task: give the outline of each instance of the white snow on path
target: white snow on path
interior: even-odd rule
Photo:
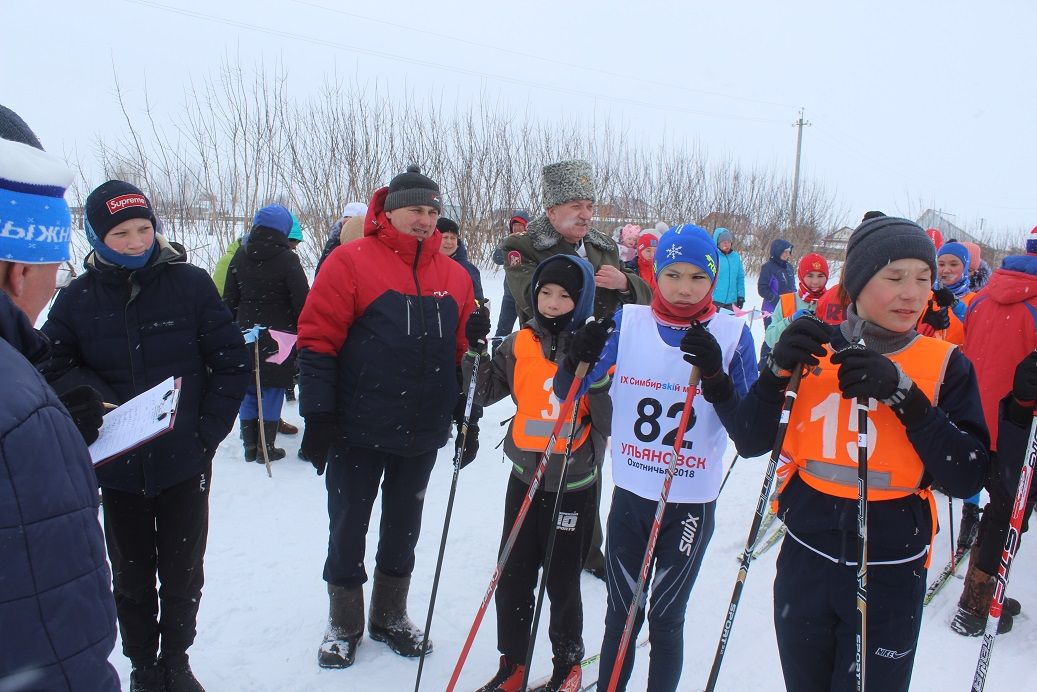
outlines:
[[[273,464],[273,478],[268,478],[262,465],[243,461],[236,427],[221,446],[214,463],[205,587],[199,616],[197,641],[190,651],[193,670],[209,692],[412,690],[418,662],[396,656],[384,645],[365,637],[352,668],[339,671],[320,670],[315,662],[327,615],[326,585],[321,578],[327,543],[326,489],[310,465],[295,458],[301,436],[277,438],[289,457]],[[495,448],[506,429],[496,424],[512,415],[513,407],[506,401],[489,408],[483,416],[479,459],[461,472],[432,633],[436,651],[425,661],[422,690],[444,690],[496,561],[503,513],[503,500],[510,467]],[[717,526],[688,608],[682,691],[704,688],[737,571],[736,559],[744,545],[767,459],[739,460],[717,507]],[[720,678],[720,690],[784,690],[774,636],[771,590],[776,549],[752,564]],[[966,690],[970,685],[981,641],[955,635],[948,627],[962,583],[958,578],[926,609],[914,675],[914,690]],[[1037,690],[1037,673],[1033,665],[1037,633],[1037,588],[1032,577],[1037,566],[1033,545],[1022,546],[1009,592],[1024,604],[1011,634],[997,638],[987,690]],[[452,442],[441,451],[428,488],[409,611],[420,627],[424,625],[452,473]],[[491,602],[457,689],[476,689],[497,670],[496,616]],[[587,654],[596,653],[602,640],[605,584],[587,575],[582,580]],[[551,663],[545,611],[537,641],[534,676],[549,673]],[[484,269],[483,282],[496,320],[504,276]],[[646,689],[648,650],[641,649],[636,663],[630,690]],[[372,571],[380,512],[376,503],[368,538],[367,568]],[[937,538],[932,578],[950,553],[946,529]],[[129,689],[129,665],[118,644],[112,660]],[[612,486],[607,459],[601,516],[606,517]],[[296,403],[287,403],[283,417],[301,426]],[[759,321],[752,328],[757,341],[763,336]],[[747,287],[752,294],[756,277],[747,277]],[[946,517],[946,501],[941,497],[940,510]]]

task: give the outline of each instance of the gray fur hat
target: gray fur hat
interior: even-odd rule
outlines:
[[[920,226],[910,220],[886,216],[878,216],[865,221],[854,230],[847,244],[846,259],[842,271],[842,284],[853,302],[871,278],[885,266],[893,261],[909,258],[918,259],[928,264],[935,278],[936,272],[936,247]]]
[[[585,200],[596,201],[596,193],[594,177],[591,166],[587,161],[579,160],[571,160],[549,164],[542,169],[543,200],[545,208],[550,208],[574,200]]]

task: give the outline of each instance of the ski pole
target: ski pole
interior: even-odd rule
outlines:
[[[973,692],[983,692],[995,638],[1002,612],[1009,574],[1020,540],[1023,521],[1025,517],[1032,480],[1037,466],[1037,410],[1035,410],[1030,430],[1026,459],[1022,467],[1010,519],[1009,526],[996,578],[996,582],[972,685]]]
[[[858,540],[857,601],[856,659],[857,669],[857,692],[865,692],[865,666],[867,651],[867,556],[868,448],[868,398],[858,397],[856,401],[858,420]]]
[[[477,612],[446,689],[449,692],[453,692],[490,600],[493,595],[505,564],[516,541],[521,528],[546,469],[551,452],[574,405],[577,394],[590,367],[590,363],[580,362],[577,367],[573,381],[563,402],[557,419],[543,454],[535,470],[528,489],[512,527],[502,548],[495,569],[491,576],[490,583]]]
[[[672,482],[676,472],[685,434],[692,416],[694,402],[701,376],[698,367],[693,366],[689,377],[688,388],[677,432],[672,455],[667,465],[660,496],[649,535],[636,587],[633,593],[622,635],[608,686],[608,692],[616,692],[626,653],[631,640],[635,620],[640,609],[640,601],[644,591],[654,551]]]
[[[953,498],[948,494],[949,516],[949,533],[951,548],[951,560],[950,565],[952,569],[952,575],[955,570],[956,564],[955,556],[956,554],[956,544],[954,530]]]
[[[254,345],[255,375],[255,380],[257,403],[257,411],[259,420],[258,431],[262,453],[268,477],[272,477],[271,465],[267,448],[265,431],[261,382],[260,369],[260,349],[259,344],[262,327],[257,333]]]
[[[731,464],[726,473],[723,479],[718,492],[718,498],[731,474],[739,456],[740,455],[736,454],[733,459]]]
[[[545,597],[546,584],[551,566],[554,547],[557,535],[557,528],[569,465],[571,457],[573,440],[578,422],[579,407],[574,404],[570,424],[570,434],[567,440],[556,495],[552,516],[553,520],[549,529],[539,591],[537,599],[528,642],[523,679],[519,689],[525,691],[528,685],[536,635]]]
[[[741,558],[741,562],[721,635],[706,687],[706,692],[713,692],[716,688],[717,681],[744,585],[752,559],[752,553],[757,541],[759,530],[768,507],[770,491],[775,475],[790,417],[791,410],[796,399],[802,375],[802,368],[797,368],[793,373],[788,383],[771,454],[747,541]]]
[[[434,610],[443,564],[448,534],[464,449],[466,445],[468,432],[477,384],[481,353],[476,353],[473,360],[472,373],[468,389],[464,410],[464,415],[460,433],[461,440],[455,452],[453,467],[453,474],[448,499],[441,540],[422,643],[415,683],[415,692],[419,690],[424,661],[427,653],[427,649]]]

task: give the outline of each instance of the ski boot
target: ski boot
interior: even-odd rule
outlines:
[[[513,663],[504,654],[500,658],[500,664],[499,669],[495,676],[485,685],[477,690],[477,692],[519,692],[525,672],[525,666],[521,664]]]
[[[409,618],[406,611],[406,604],[411,578],[389,576],[376,569],[374,575],[368,631],[372,639],[386,643],[398,655],[411,658],[421,656],[421,648],[424,634]],[[433,646],[430,640],[427,645],[426,655],[432,652]]]
[[[965,585],[955,614],[951,624],[952,630],[964,636],[976,637],[984,634],[992,598],[996,584],[996,577],[980,570],[975,564],[974,560],[970,560],[969,567],[964,579]],[[998,625],[997,634],[1004,634],[1012,630],[1014,616],[1022,610],[1019,603],[1013,599],[1006,598],[1003,605],[1002,615]]]
[[[258,452],[258,420],[253,419],[251,420],[240,420],[240,435],[243,442],[244,452],[244,458],[246,462],[251,462],[256,461]]]
[[[971,549],[977,537],[979,530],[981,510],[976,504],[966,503],[963,506],[962,514],[957,542],[957,548],[961,550]]]
[[[582,681],[582,669],[579,663],[574,664],[570,663],[561,664],[556,661],[554,664],[554,668],[552,676],[548,682],[544,685],[535,688],[530,692],[580,692]]]
[[[205,692],[203,688],[194,675],[190,667],[188,657],[185,653],[168,656],[164,656],[160,659],[165,675],[165,692]]]
[[[347,588],[328,584],[330,606],[328,626],[318,653],[318,665],[322,668],[340,669],[350,667],[354,662],[357,648],[363,635],[364,623],[364,607],[362,587]]]

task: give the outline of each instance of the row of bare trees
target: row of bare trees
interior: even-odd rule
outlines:
[[[749,268],[765,260],[771,240],[784,235],[800,248],[809,248],[836,226],[835,193],[812,181],[801,182],[797,226],[788,227],[791,180],[785,173],[760,167],[745,167],[729,158],[712,160],[701,146],[680,143],[645,145],[607,122],[590,128],[578,122],[536,122],[485,100],[448,107],[427,94],[399,98],[353,83],[330,81],[309,99],[292,98],[285,69],[260,65],[252,70],[228,63],[187,90],[179,112],[158,112],[145,93],[143,106],[133,106],[116,81],[115,93],[126,122],[123,137],[98,143],[100,174],[130,180],[149,192],[162,218],[167,235],[187,245],[196,264],[210,267],[233,239],[245,230],[254,210],[265,204],[278,201],[293,210],[308,234],[300,249],[306,262],[314,262],[329,229],[349,201],[363,201],[409,163],[417,163],[442,186],[447,214],[456,218],[473,260],[483,262],[502,238],[512,208],[540,212],[540,171],[543,164],[568,158],[589,158],[597,172],[600,229],[607,232],[624,223],[695,222],[732,227]],[[99,181],[83,175],[76,189],[80,197]]]

